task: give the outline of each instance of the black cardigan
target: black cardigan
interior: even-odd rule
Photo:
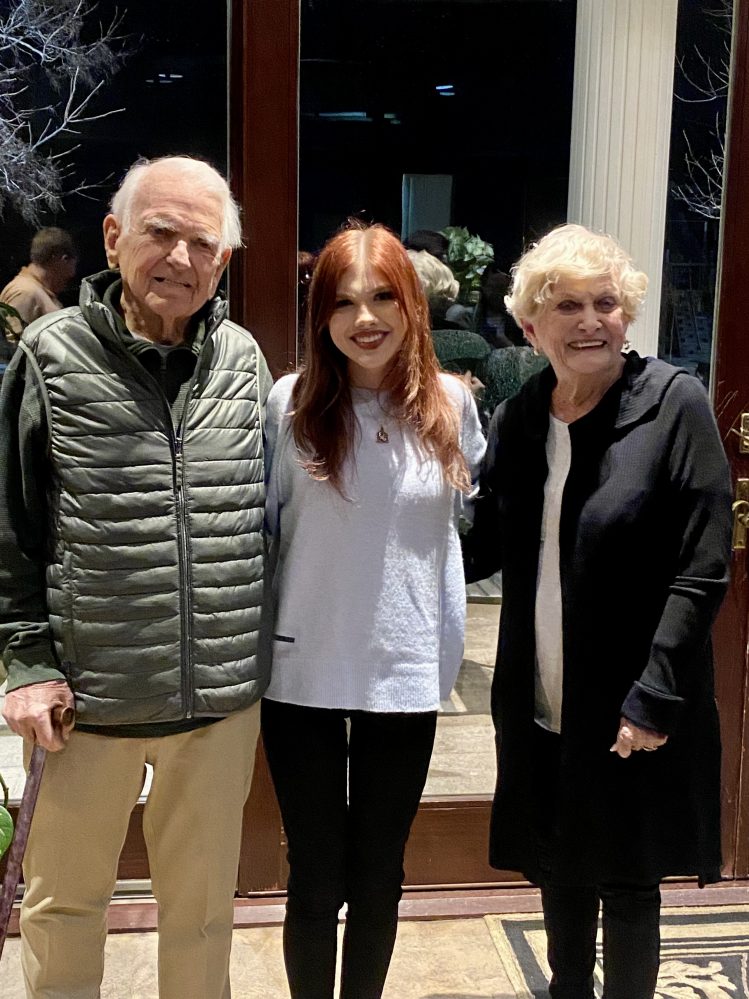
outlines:
[[[719,805],[720,751],[709,633],[726,587],[730,548],[730,486],[726,460],[706,394],[697,380],[666,363],[631,352],[620,379],[592,411],[570,425],[572,461],[563,496],[560,527],[560,575],[562,591],[564,675],[559,782],[554,788],[533,767],[535,630],[534,614],[550,400],[556,377],[550,368],[529,380],[518,395],[502,404],[493,417],[474,526],[465,544],[467,576],[473,580],[503,569],[503,604],[497,667],[492,690],[492,709],[497,731],[499,775],[491,832],[491,863],[501,869],[520,870],[533,880],[539,879],[537,801],[547,802],[554,821],[553,877],[572,884],[630,879],[649,883],[667,875],[698,875],[704,880],[718,880],[720,864]],[[621,716],[670,735],[667,745],[655,753],[634,753],[627,761],[610,752]]]

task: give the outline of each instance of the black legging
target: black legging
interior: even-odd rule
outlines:
[[[548,960],[552,975],[549,994],[555,999],[594,999],[594,975],[599,905],[602,909],[603,939],[603,999],[653,999],[658,975],[660,942],[660,892],[658,883],[650,884],[623,881],[602,883],[594,886],[559,884],[549,872],[541,885]],[[555,787],[558,780],[560,737],[536,726],[534,738],[534,769],[544,774],[543,785],[548,791],[536,800],[536,833],[541,854],[541,866],[553,872],[553,840]],[[626,823],[626,809],[621,820]]]
[[[284,937],[284,954],[292,999],[333,999],[338,915],[344,903],[348,904],[342,956],[341,999],[380,999],[395,941],[406,842],[425,784],[436,728],[436,713],[376,713],[313,708],[266,700],[262,704],[262,731],[270,769],[278,797],[287,839],[290,870]],[[348,739],[345,718],[351,722]]]
[[[640,886],[622,884],[585,887],[553,885],[542,886],[542,900],[548,947],[548,959],[553,976],[549,991],[553,999],[593,999],[599,901],[602,905],[604,999],[652,999],[655,993],[659,964],[659,933],[660,893],[658,885]]]

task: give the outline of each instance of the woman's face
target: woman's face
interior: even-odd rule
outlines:
[[[337,288],[335,307],[327,325],[334,344],[348,360],[348,371],[351,384],[358,387],[379,388],[392,365],[406,334],[406,323],[401,306],[394,296],[394,290],[381,272],[371,267],[366,260],[360,260],[343,272]]]
[[[628,323],[623,316],[620,297],[610,277],[600,277],[580,280],[564,279],[554,286],[551,297],[542,310],[534,319],[523,323],[524,335],[537,350],[548,358],[560,382],[585,376],[608,381],[621,368],[621,352],[625,342]]]

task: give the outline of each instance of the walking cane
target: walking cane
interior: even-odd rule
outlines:
[[[46,751],[36,743],[32,752],[23,793],[17,817],[15,832],[11,845],[0,898],[0,956],[1,958],[7,934],[10,918],[21,874],[23,861],[46,758]],[[74,719],[73,708],[57,705],[52,712],[53,727],[63,729],[72,726]]]

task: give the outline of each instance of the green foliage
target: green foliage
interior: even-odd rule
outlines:
[[[440,232],[449,240],[448,255],[448,263],[460,285],[459,301],[470,304],[478,301],[481,274],[488,263],[494,260],[494,248],[478,236],[471,234],[465,227],[449,226]]]
[[[7,810],[9,790],[0,774],[0,787],[2,787],[4,798],[4,803],[0,808],[0,858],[4,855],[11,843],[14,830],[12,818]]]

